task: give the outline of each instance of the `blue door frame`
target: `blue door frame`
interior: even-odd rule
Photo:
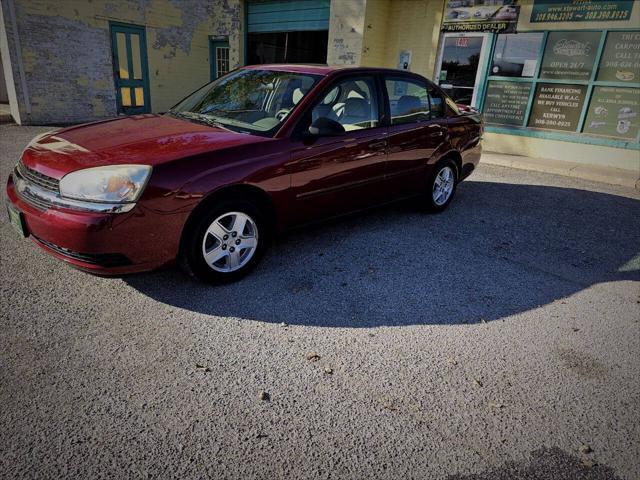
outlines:
[[[210,73],[210,80],[212,81],[219,77],[221,73],[223,74],[228,72],[230,69],[228,63],[227,64],[227,72],[219,72],[218,70],[216,50],[218,48],[226,48],[228,53],[229,45],[228,40],[222,40],[210,39],[209,46]],[[227,61],[229,63],[229,58],[227,54]]]
[[[110,26],[114,79],[116,90],[117,107],[118,113],[123,113],[128,115],[146,113],[151,112],[145,27],[141,26],[110,22]]]

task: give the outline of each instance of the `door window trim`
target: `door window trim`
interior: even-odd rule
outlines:
[[[477,108],[479,107],[479,102],[484,96],[485,76],[485,72],[488,67],[489,58],[492,50],[491,33],[487,32],[471,32],[467,33],[461,32],[444,32],[441,37],[436,64],[435,79],[439,87],[441,85],[440,78],[442,63],[442,59],[444,52],[445,42],[447,38],[468,38],[479,37],[484,38],[480,52],[480,57],[476,74],[472,97],[471,106]]]
[[[226,48],[230,56],[230,47],[229,43],[228,38],[223,38],[209,37],[209,50],[210,72],[210,81],[215,80],[221,76],[232,71],[230,64],[230,57],[227,59],[228,63],[228,67],[227,71],[222,75],[218,75],[217,56],[217,48]]]
[[[109,21],[109,31],[111,43],[112,63],[114,79],[114,85],[116,96],[116,105],[118,115],[125,114],[120,89],[124,87],[118,83],[122,82],[127,83],[132,83],[140,80],[130,79],[120,79],[119,74],[119,60],[117,46],[117,33],[123,33],[127,35],[126,40],[126,51],[128,66],[130,77],[133,71],[132,64],[132,49],[129,34],[137,34],[140,38],[139,44],[140,50],[140,56],[144,105],[139,107],[134,105],[130,108],[140,108],[139,112],[130,112],[129,114],[151,113],[150,92],[146,35],[146,28],[142,25],[131,24]],[[132,85],[128,87],[134,90],[135,86]],[[132,98],[135,98],[135,94],[132,94]],[[124,88],[128,88],[125,84]]]

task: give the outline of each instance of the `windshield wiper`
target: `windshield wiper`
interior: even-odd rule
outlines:
[[[181,112],[170,112],[174,115],[183,118],[191,120],[210,126],[224,129],[229,131],[229,128],[223,124],[217,121],[212,119],[205,115],[199,113],[193,112],[183,111]]]

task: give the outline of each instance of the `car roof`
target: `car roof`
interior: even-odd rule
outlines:
[[[361,72],[366,73],[377,72],[381,72],[397,74],[404,74],[421,76],[415,73],[403,70],[387,68],[338,65],[306,64],[261,64],[241,67],[245,69],[264,70],[270,70],[303,73],[326,76],[339,72],[343,72],[356,73]]]

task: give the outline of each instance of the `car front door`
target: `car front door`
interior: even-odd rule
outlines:
[[[386,190],[390,198],[399,198],[413,195],[420,192],[424,185],[433,162],[428,163],[444,142],[447,134],[447,128],[443,118],[445,105],[442,98],[430,93],[430,85],[425,81],[410,77],[398,76],[387,76],[384,80],[389,112],[387,179]]]
[[[291,175],[293,224],[358,210],[383,200],[382,189],[384,182],[386,154],[386,130],[381,121],[381,100],[375,77],[371,75],[340,78],[319,95],[319,99],[307,113],[298,128],[298,138],[294,137],[291,158],[288,168]],[[341,124],[345,131],[342,135],[327,137],[308,135],[309,126],[320,117],[336,121]]]

